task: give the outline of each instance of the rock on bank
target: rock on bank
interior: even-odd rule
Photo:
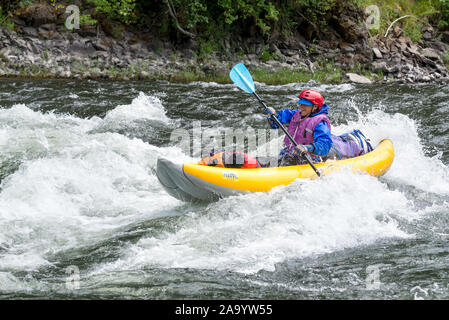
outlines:
[[[267,40],[261,37],[245,38],[239,35],[233,39],[223,39],[220,51],[201,57],[197,54],[201,48],[199,43],[189,39],[176,46],[167,40],[160,39],[155,33],[123,28],[118,36],[106,22],[96,26],[84,26],[73,33],[64,27],[65,14],[47,10],[45,5],[37,5],[25,15],[14,18],[15,30],[0,29],[0,76],[49,77],[86,79],[152,79],[185,80],[225,78],[234,63],[242,61],[250,68],[264,70],[268,73],[298,71],[314,74],[325,67],[332,67],[329,73],[343,71],[340,80],[367,83],[371,81],[390,82],[415,82],[448,81],[449,73],[445,64],[449,50],[449,37],[438,40],[436,33],[430,26],[426,29],[420,42],[415,43],[403,35],[400,27],[394,27],[387,37],[370,37],[365,27],[358,23],[361,13],[350,7],[345,8],[345,14],[331,17],[329,21],[330,27],[325,35],[312,26],[301,33],[297,32],[285,40]],[[364,79],[353,73],[363,73]]]

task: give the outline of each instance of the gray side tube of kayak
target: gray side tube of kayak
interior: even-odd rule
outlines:
[[[211,202],[223,197],[249,193],[248,191],[243,191],[224,187],[213,184],[193,176],[184,172],[182,164],[176,164],[165,158],[158,158],[156,174],[159,180],[166,191],[171,195],[179,200],[191,202],[206,201]]]
[[[198,186],[188,179],[184,173],[183,165],[174,163],[167,159],[158,157],[156,174],[160,182],[166,191],[172,196],[180,200],[190,202],[206,201],[210,202],[219,200],[219,196],[216,194]]]

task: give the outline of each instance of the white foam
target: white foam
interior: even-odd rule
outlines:
[[[333,128],[333,133],[338,135],[353,129],[360,129],[366,136],[370,138],[374,147],[383,139],[387,138],[392,140],[395,151],[395,157],[392,165],[386,176],[397,183],[411,185],[427,192],[433,192],[441,194],[449,194],[449,169],[442,162],[439,158],[439,156],[427,157],[424,152],[422,143],[418,133],[418,126],[416,122],[405,115],[398,113],[393,115],[383,112],[381,106],[363,115],[351,102],[351,104],[359,114],[359,118],[356,122],[351,121],[347,125],[343,125]]]
[[[123,123],[128,123],[133,121],[145,119],[148,120],[157,120],[167,124],[170,119],[166,116],[166,112],[160,99],[154,96],[148,96],[142,92],[140,92],[138,97],[134,99],[129,105],[119,105],[106,114],[103,125],[112,125],[117,126]]]
[[[343,171],[322,179],[298,181],[286,187],[278,187],[268,193],[260,193],[224,199],[205,208],[194,209],[181,219],[174,232],[167,232],[156,237],[147,237],[122,248],[121,257],[113,263],[99,264],[92,273],[153,267],[172,268],[181,267],[256,272],[263,269],[272,270],[282,261],[370,244],[387,238],[410,237],[397,223],[402,219],[417,219],[438,209],[423,208],[419,213],[401,192],[390,190],[383,181],[409,185],[440,194],[447,194],[449,187],[448,169],[437,157],[429,158],[424,154],[416,123],[405,115],[384,113],[380,107],[365,114],[360,113],[357,121],[335,127],[336,134],[357,128],[362,130],[376,145],[382,138],[390,138],[395,146],[396,156],[392,167],[383,179]],[[2,181],[0,196],[0,269],[33,270],[52,263],[54,254],[103,241],[128,225],[174,213],[181,202],[171,197],[164,191],[154,174],[158,155],[179,161],[196,161],[177,147],[157,148],[138,139],[130,139],[117,133],[95,133],[95,129],[104,126],[116,127],[141,119],[156,120],[166,124],[170,122],[159,99],[142,93],[129,105],[118,106],[103,118],[82,119],[72,116],[34,111],[23,105],[16,105],[9,109],[0,109],[0,158],[16,157],[21,152],[19,169]],[[15,287],[15,280],[4,273],[0,277]],[[280,137],[269,142],[277,146],[284,139]]]
[[[27,289],[29,288],[26,286],[19,280],[10,273],[8,272],[0,272],[0,293],[4,292],[19,291],[23,291]]]
[[[89,120],[82,119],[69,115],[57,115],[52,112],[44,113],[32,110],[23,104],[17,104],[8,109],[0,109],[0,128],[27,130],[32,130],[40,128],[49,128],[49,127],[60,130],[65,129],[69,129],[74,126],[80,127],[85,131],[93,128],[100,120],[98,117],[94,117]]]
[[[382,239],[393,237],[414,237],[399,227],[399,221],[420,219],[425,215],[438,209],[426,207],[419,210],[399,191],[391,190],[377,178],[343,171],[316,181],[297,181],[289,186],[276,188],[270,192],[227,198],[211,205],[200,214],[193,212],[174,233],[167,233],[163,236],[145,238],[123,250],[122,258],[114,263],[99,266],[95,273],[126,269],[136,269],[145,267],[227,269],[242,272],[255,272],[262,269],[274,270],[276,263],[292,258],[299,258],[313,254],[332,252],[346,248],[369,244]],[[335,127],[334,133],[339,134],[355,129],[361,129],[375,146],[384,138],[392,139],[397,154],[393,165],[384,178],[390,181],[411,185],[432,192],[447,194],[449,183],[446,166],[438,159],[425,157],[416,124],[412,119],[400,114],[390,115],[378,108],[365,114],[359,113],[359,120]]]
[[[279,187],[269,193],[260,193],[228,198],[209,206],[204,214],[192,213],[176,231],[157,238],[153,237],[144,238],[123,250],[123,257],[116,262],[100,267],[96,272],[100,273],[115,270],[151,267],[179,268],[225,269],[241,272],[255,272],[262,269],[273,271],[276,264],[287,259],[304,257],[308,255],[331,252],[345,248],[369,244],[388,237],[408,237],[409,235],[399,229],[394,217],[407,214],[410,209],[408,202],[400,192],[388,190],[386,186],[373,177],[353,174],[349,172],[342,172],[320,180],[297,181],[287,187]]]
[[[138,139],[131,139],[116,133],[89,133],[103,121],[99,118],[81,119],[71,116],[33,111],[24,105],[17,105],[9,109],[0,109],[1,128],[0,133],[0,159],[15,158],[20,162],[19,169],[2,180],[0,196],[0,247],[6,249],[0,253],[0,269],[33,270],[45,265],[51,264],[51,257],[58,252],[91,244],[114,235],[115,231],[127,225],[159,216],[174,214],[170,210],[180,203],[165,193],[154,174],[157,157],[161,155],[183,158],[182,151],[178,148],[159,148],[148,144]]]

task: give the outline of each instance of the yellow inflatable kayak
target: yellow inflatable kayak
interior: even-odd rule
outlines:
[[[222,197],[251,192],[266,192],[279,185],[287,185],[297,179],[314,179],[318,176],[308,164],[293,166],[250,169],[234,169],[200,165],[191,163],[177,164],[160,157],[157,164],[157,177],[169,194],[183,201],[215,201]],[[367,173],[376,177],[385,174],[392,164],[394,157],[394,149],[391,140],[384,138],[374,150],[358,157],[342,160],[331,160],[314,164],[323,176],[346,167],[350,168],[355,172]]]

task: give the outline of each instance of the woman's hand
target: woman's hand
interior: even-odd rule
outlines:
[[[306,147],[304,145],[298,144],[296,149],[295,150],[294,154],[298,154],[307,153],[308,151]]]
[[[294,154],[300,154],[300,155],[304,153],[311,153],[313,149],[314,149],[312,145],[306,145],[298,144],[296,150],[295,148]]]
[[[273,125],[273,121],[272,116],[276,116],[276,112],[275,112],[274,108],[270,107],[267,107],[266,111],[268,114],[268,118],[267,116],[268,123],[272,129],[277,129],[278,127],[277,125]]]
[[[271,112],[269,114],[271,115],[272,114],[276,115],[276,113],[275,109],[271,107],[267,107],[267,109]]]

